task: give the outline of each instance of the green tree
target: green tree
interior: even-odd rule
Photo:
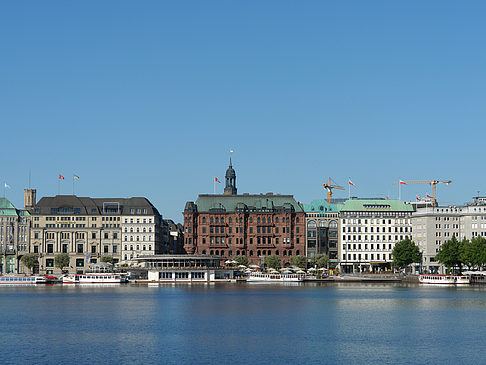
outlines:
[[[393,267],[405,268],[413,263],[422,263],[422,254],[418,246],[412,241],[407,237],[405,239],[396,243],[392,252],[393,260]]]
[[[311,265],[313,266],[317,266],[317,268],[323,268],[327,267],[329,259],[328,255],[324,254],[318,254],[311,258]]]
[[[242,255],[237,255],[239,256],[236,256],[232,259],[238,263],[238,265],[248,265],[248,258],[246,256]]]
[[[38,266],[38,258],[39,258],[38,254],[33,253],[29,253],[22,256],[21,261],[25,267],[27,267],[29,270],[31,274],[33,269],[37,264]]]
[[[101,262],[105,262],[108,263],[113,264],[113,257],[108,255],[104,255],[106,256],[102,256],[100,259]]]
[[[291,256],[290,259],[290,264],[298,267],[304,269],[307,267],[307,257],[305,256],[299,255],[297,256]]]
[[[70,260],[70,258],[68,254],[66,253],[62,253],[55,255],[54,262],[55,260],[55,266],[59,268],[62,272],[64,268],[69,266]]]
[[[273,268],[277,270],[279,270],[281,267],[281,260],[279,256],[275,255],[268,255],[270,256],[265,256],[264,261],[265,266],[268,268]]]
[[[436,260],[443,264],[449,269],[453,268],[457,266],[461,269],[462,262],[460,257],[461,255],[461,244],[457,240],[455,236],[453,236],[452,239],[447,241],[443,243],[436,256]]]

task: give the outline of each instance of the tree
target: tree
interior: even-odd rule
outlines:
[[[238,263],[238,265],[245,265],[245,267],[248,263],[248,258],[246,256],[242,255],[237,255],[239,256],[236,256],[232,259]]]
[[[307,257],[305,256],[299,255],[297,256],[291,256],[290,259],[290,264],[298,267],[304,269],[307,267]]]
[[[25,267],[26,266],[29,270],[31,274],[33,269],[37,264],[38,266],[38,258],[39,258],[38,254],[30,253],[29,253],[22,256],[21,261]]]
[[[61,253],[56,255],[54,260],[55,262],[55,266],[59,268],[62,272],[64,268],[69,266],[70,260],[70,258],[68,254],[66,253]]]
[[[318,254],[311,258],[311,265],[313,266],[317,266],[317,268],[322,268],[327,267],[329,259],[328,255],[324,254]]]
[[[106,256],[102,256],[100,260],[101,262],[105,262],[108,263],[113,264],[113,257],[108,255],[104,255]]]
[[[454,267],[458,265],[460,270],[462,263],[460,258],[461,248],[460,250],[461,244],[457,240],[454,235],[451,240],[446,241],[439,250],[436,256],[436,260],[443,264],[449,269]]]
[[[479,237],[475,237],[470,241],[465,238],[461,241],[460,246],[460,260],[463,264],[467,265],[471,268],[481,268],[485,264],[486,254],[486,239],[480,236]]]
[[[394,248],[392,252],[393,258],[393,267],[405,268],[413,263],[422,263],[422,254],[418,246],[412,241],[407,237],[405,239],[396,243]]]
[[[268,268],[273,268],[277,270],[279,270],[281,267],[281,260],[279,256],[277,255],[268,255],[270,256],[265,256],[264,261],[265,266]]]

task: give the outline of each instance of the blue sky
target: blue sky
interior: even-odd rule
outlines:
[[[0,5],[0,109],[3,161],[0,178],[12,187],[6,195],[18,208],[23,205],[23,190],[28,184],[29,169],[39,197],[57,194],[58,173],[66,176],[60,193],[72,194],[72,173],[78,174],[77,195],[100,197],[147,196],[165,217],[181,221],[185,201],[196,199],[199,193],[212,193],[214,176],[223,179],[231,147],[239,192],[293,194],[298,201],[307,202],[325,195],[321,185],[329,176],[346,187],[348,176],[358,186],[353,195],[364,197],[397,196],[397,188],[391,183],[399,179],[452,179],[452,185],[438,187],[439,201],[465,202],[479,190],[486,196],[486,172],[482,169],[486,90],[485,3],[481,1],[342,1],[278,1],[162,1],[4,2]],[[401,197],[408,200],[431,191],[429,186],[404,186]],[[338,192],[335,197],[346,197],[348,192]]]

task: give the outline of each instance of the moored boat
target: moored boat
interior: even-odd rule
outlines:
[[[122,282],[121,274],[115,273],[86,273],[84,274],[71,274],[65,275],[62,279],[63,284],[118,284]]]
[[[44,284],[47,282],[46,281],[45,277],[40,276],[36,276],[14,275],[3,275],[1,276],[0,277],[0,284],[5,285],[27,285],[40,284]]]
[[[271,273],[251,272],[246,279],[247,282],[300,282],[304,281],[304,275],[298,274],[287,274]]]
[[[469,276],[465,275],[452,275],[430,274],[419,274],[419,283],[424,284],[431,284],[450,285],[469,284],[470,282]]]

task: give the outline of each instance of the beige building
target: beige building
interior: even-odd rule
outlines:
[[[454,236],[460,241],[464,238],[469,239],[476,237],[481,236],[486,238],[486,197],[475,197],[471,203],[461,206],[424,207],[418,208],[412,215],[413,240],[420,248],[423,253],[423,269],[430,272],[443,272],[443,268],[435,259],[436,255],[443,243],[449,240]]]
[[[32,229],[30,245],[30,252],[36,253],[40,255],[38,272],[42,274],[59,274],[60,270],[55,267],[55,254],[66,253],[70,256],[69,272],[83,272],[88,269],[90,263],[98,263],[104,255],[112,257],[114,263],[124,263],[124,258],[128,253],[125,248],[122,234],[127,226],[130,230],[130,223],[124,223],[133,220],[143,220],[155,222],[160,215],[150,202],[144,198],[100,198],[78,197],[74,195],[59,195],[54,197],[43,197],[31,211],[32,217]],[[153,252],[160,248],[160,242],[155,241],[157,236],[153,233]]]

